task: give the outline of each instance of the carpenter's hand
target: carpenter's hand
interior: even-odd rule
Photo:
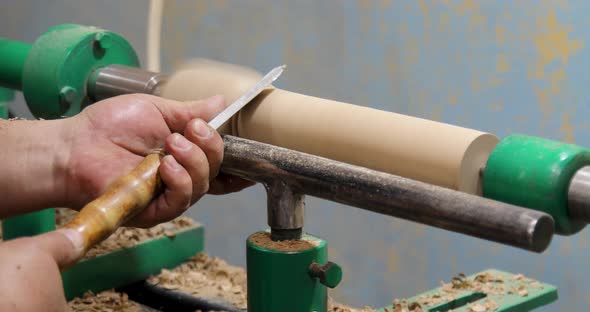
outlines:
[[[0,243],[0,275],[2,279],[0,286],[0,311],[67,311],[60,270],[66,267],[75,260],[76,253],[71,242],[59,230],[30,238],[22,238]]]
[[[168,155],[163,158],[160,168],[160,175],[166,187],[164,193],[153,201],[148,208],[133,219],[131,225],[145,227],[169,220],[179,215],[207,192],[215,194],[227,193],[243,189],[253,183],[233,177],[220,176],[216,179],[223,156],[223,142],[218,133],[206,123],[224,109],[225,105],[221,97],[213,97],[206,100],[193,102],[179,102],[148,95],[135,94],[116,97],[99,102],[89,107],[74,117],[66,120],[67,124],[65,129],[69,129],[67,168],[65,183],[67,201],[77,209],[100,195],[112,181],[131,170],[154,148],[165,146]]]

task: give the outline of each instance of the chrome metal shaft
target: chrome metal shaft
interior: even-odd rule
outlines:
[[[89,93],[93,98],[96,101],[120,95],[135,93],[158,94],[158,88],[165,82],[167,75],[159,73],[150,72],[142,69],[118,65],[111,65],[97,70],[91,77],[88,84]]]
[[[568,190],[568,211],[571,218],[577,221],[590,222],[590,166],[586,166],[578,170],[574,175],[570,183]]]
[[[224,136],[225,150],[222,172],[263,183],[268,188],[279,181],[290,188],[294,194],[306,194],[353,206],[367,210],[493,241],[541,253],[550,243],[554,230],[553,218],[548,214],[416,181],[401,177],[287,149],[231,136]],[[302,220],[303,209],[274,209],[274,216],[268,215],[271,228],[280,228],[283,220]],[[275,214],[287,214],[287,216],[279,216]]]

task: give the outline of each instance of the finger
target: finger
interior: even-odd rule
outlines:
[[[231,193],[240,191],[248,187],[255,185],[256,183],[252,181],[247,180],[233,176],[220,173],[210,184],[208,194],[219,195]]]
[[[223,157],[223,141],[220,135],[203,120],[201,119],[195,119],[189,122],[184,132],[185,137],[201,149],[205,153],[209,166],[209,180],[213,180],[219,171]],[[193,183],[196,182],[193,178]]]
[[[209,175],[210,177],[209,163],[205,154],[200,148],[179,134],[176,133],[169,136],[166,140],[166,151],[177,160],[179,164],[183,166],[189,174],[192,181],[192,189],[193,201],[201,197],[209,188]]]
[[[150,96],[150,100],[160,111],[168,126],[172,132],[182,132],[189,121],[196,118],[200,118],[206,120],[207,122],[221,112],[226,106],[225,102],[222,96],[214,96],[204,100],[185,102],[176,101],[153,96]]]
[[[188,209],[191,203],[192,191],[192,183],[191,178],[187,171],[175,160],[173,156],[168,155],[163,157],[160,165],[159,172],[161,178],[166,187],[163,194],[157,198],[141,213],[130,221],[128,225],[139,227],[148,227],[153,225],[171,220],[178,216]]]
[[[54,259],[60,269],[62,270],[72,265],[83,256],[82,252],[83,248],[83,239],[80,233],[73,230],[61,229],[42,234],[31,238],[31,240],[37,247],[46,252]]]

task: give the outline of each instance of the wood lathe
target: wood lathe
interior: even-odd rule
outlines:
[[[437,122],[299,94],[275,88],[264,91],[219,131],[224,134],[225,156],[221,171],[265,184],[268,196],[267,217],[270,230],[255,233],[247,240],[248,311],[280,311],[307,311],[327,311],[327,288],[338,286],[343,273],[338,265],[327,260],[327,241],[304,232],[305,195],[310,195],[368,210],[540,253],[549,246],[553,233],[572,235],[581,230],[590,219],[590,152],[583,147],[522,135],[511,135],[500,140],[491,134]],[[127,93],[149,93],[179,100],[192,100],[220,93],[232,102],[261,77],[255,71],[234,65],[199,60],[170,75],[141,70],[134,50],[124,38],[104,29],[69,24],[54,27],[31,44],[0,38],[0,85],[22,91],[31,110],[37,117],[54,118],[74,115],[86,106],[101,99]],[[161,252],[179,255],[173,258],[151,259],[144,255],[136,261],[150,263],[149,270],[138,266],[102,283],[83,282],[113,268],[103,264],[94,266],[93,277],[84,276],[93,265],[92,260],[81,262],[85,270],[74,267],[64,273],[66,292],[70,298],[86,290],[98,291],[123,285],[146,278],[162,268],[176,266],[203,245],[177,242],[163,245]],[[52,217],[46,212],[3,220],[4,238],[35,234],[51,228]],[[497,311],[527,311],[556,300],[556,289],[547,284],[544,289],[530,290],[531,296],[517,297],[507,293]],[[430,311],[443,310],[468,311],[466,304],[484,299],[473,290],[453,299],[430,306]],[[281,241],[297,242],[297,248],[285,248]],[[191,238],[202,242],[202,231]]]

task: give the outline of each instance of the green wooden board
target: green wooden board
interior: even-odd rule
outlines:
[[[62,273],[64,288],[67,300],[83,295],[87,291],[97,292],[118,287],[141,280],[158,273],[164,268],[172,268],[182,263],[203,250],[204,246],[204,226],[196,225],[190,228],[180,231],[173,237],[162,237],[147,241],[132,247],[120,250],[82,261]]]
[[[491,269],[461,279],[456,282],[472,283],[476,277],[493,277],[486,283],[477,283],[476,285],[485,284],[484,291],[465,289],[460,287],[452,290],[452,299],[449,293],[444,290],[442,286],[411,298],[407,300],[408,306],[417,301],[425,312],[444,312],[448,311],[459,312],[522,312],[529,311],[556,301],[558,297],[557,290],[554,286],[517,275],[497,270]],[[378,310],[378,312],[389,312],[396,311],[392,305]],[[443,302],[436,302],[442,299],[450,299]]]

